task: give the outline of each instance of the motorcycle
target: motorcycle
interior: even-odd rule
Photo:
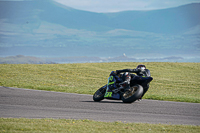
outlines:
[[[143,94],[144,90],[142,87],[149,86],[149,84],[152,80],[154,78],[150,77],[141,77],[134,74],[129,74],[131,79],[130,82],[130,86],[127,88],[125,83],[119,84],[116,83],[116,87],[113,88],[114,82],[116,82],[116,80],[111,75],[108,79],[108,83],[102,87],[97,90],[94,94],[93,96],[93,100],[96,102],[99,102],[103,100],[103,99],[118,100],[122,100],[124,104],[125,103],[130,103],[134,102],[139,99],[140,99]],[[121,77],[123,78],[124,74],[123,73]],[[144,86],[144,82],[146,85]]]

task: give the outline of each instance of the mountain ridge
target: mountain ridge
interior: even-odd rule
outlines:
[[[1,10],[3,9],[1,12],[0,17],[9,18],[17,18],[12,21],[23,21],[22,15],[26,16],[25,19],[38,19],[49,22],[54,23],[60,24],[66,27],[70,28],[83,29],[93,31],[102,31],[100,30],[106,31],[114,29],[126,29],[133,30],[150,32],[159,33],[169,33],[173,31],[175,33],[179,33],[200,23],[200,19],[198,16],[198,12],[200,12],[200,3],[190,4],[174,8],[164,9],[145,11],[126,11],[114,13],[96,13],[85,11],[78,10],[71,8],[67,6],[62,6],[61,4],[51,1],[43,1],[33,0],[35,1],[5,2],[1,2]],[[14,12],[4,9],[9,4],[8,8],[13,8]],[[19,10],[20,8],[24,8],[24,10]],[[32,18],[28,17],[32,15]]]
[[[33,0],[35,1],[4,2],[0,1],[0,56],[13,55],[21,55],[56,56],[64,56],[68,57],[73,56],[117,57],[125,53],[129,56],[161,56],[165,57],[178,56],[199,56],[200,48],[200,42],[199,38],[200,34],[200,18],[197,16],[200,11],[200,3],[196,3],[167,9],[163,9],[148,11],[128,11],[113,13],[97,13],[79,10],[59,4],[53,1],[44,0],[46,1]]]

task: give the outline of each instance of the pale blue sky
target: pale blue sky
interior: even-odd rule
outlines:
[[[76,9],[94,12],[115,12],[131,10],[149,10],[162,9],[179,6],[192,3],[200,3],[200,0],[52,0],[54,1]],[[30,0],[0,0],[1,1],[32,1]]]
[[[130,10],[148,10],[163,9],[167,8],[174,7],[191,3],[200,3],[200,0],[53,0],[55,1],[70,7],[77,9],[95,12],[116,12]]]

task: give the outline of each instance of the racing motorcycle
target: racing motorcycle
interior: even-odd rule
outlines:
[[[108,79],[108,83],[102,87],[97,90],[94,94],[93,96],[93,100],[96,102],[98,102],[104,99],[117,100],[121,100],[125,103],[131,103],[139,99],[142,95],[144,90],[142,89],[144,88],[142,87],[149,86],[150,81],[151,83],[152,77],[140,77],[134,74],[129,74],[131,79],[130,81],[130,85],[129,87],[125,87],[127,86],[126,83],[116,84],[116,86],[113,90],[113,83],[116,82],[114,78],[111,75]],[[125,73],[121,76],[123,80],[123,78],[125,75]],[[144,86],[144,82],[146,85]]]

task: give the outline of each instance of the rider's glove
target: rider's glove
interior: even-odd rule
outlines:
[[[136,69],[135,68],[136,72],[141,72],[141,70],[137,68]]]

